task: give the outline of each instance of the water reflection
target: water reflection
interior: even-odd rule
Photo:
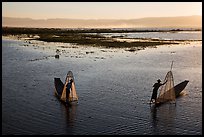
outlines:
[[[65,113],[66,111],[66,116],[65,114],[66,118],[67,127],[73,127],[76,119],[76,116],[77,104],[73,104],[69,106],[65,106],[66,110]]]
[[[151,109],[152,128],[153,135],[154,134],[162,134],[169,135],[176,134],[176,130],[177,130],[175,123],[176,115],[176,105],[172,103],[167,103],[162,106],[158,107],[152,106]]]
[[[153,106],[151,106],[150,110],[151,108],[151,117],[152,121],[151,124],[152,122],[153,133],[157,133],[158,130],[157,129],[158,118],[157,117],[157,107]]]
[[[153,107],[151,107],[152,121],[154,124],[155,126],[157,121],[158,121],[157,116],[157,109],[154,105]]]

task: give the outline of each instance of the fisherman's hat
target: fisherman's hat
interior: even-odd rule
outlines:
[[[156,81],[161,82],[161,80],[159,79]]]

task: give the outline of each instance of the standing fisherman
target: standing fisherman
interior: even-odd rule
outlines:
[[[167,81],[166,80],[163,84],[159,82],[161,82],[160,78],[159,80],[158,78],[157,83],[156,83],[152,86],[154,87],[153,90],[152,96],[150,102],[150,103],[153,102],[153,99],[156,104],[157,93],[160,86],[164,85]]]
[[[69,96],[72,84],[73,80],[71,77],[71,80],[68,76],[65,84],[66,86],[66,101],[68,104],[69,100]]]

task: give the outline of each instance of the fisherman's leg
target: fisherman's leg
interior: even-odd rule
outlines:
[[[150,101],[150,103],[153,103],[154,95],[154,91],[153,91]]]
[[[69,93],[70,92],[66,91],[66,103],[70,102],[69,101],[69,97],[68,99],[69,95]]]

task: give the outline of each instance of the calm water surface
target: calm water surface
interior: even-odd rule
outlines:
[[[129,52],[122,49],[106,49],[87,47],[74,48],[67,43],[68,48],[61,47],[61,44],[47,43],[49,44],[36,43],[26,46],[25,42],[9,40],[2,40],[2,135],[31,135],[35,134],[48,135],[54,134],[61,135],[116,135],[179,135],[202,135],[202,42],[197,42],[184,45],[167,45],[156,48],[149,48],[135,52]],[[151,107],[148,103],[151,96],[152,86],[158,78],[163,80],[166,74],[170,69],[171,61],[174,61],[173,67],[174,85],[186,80],[190,80],[184,91],[185,95],[177,99],[176,106],[171,104],[165,104],[157,108]],[[76,88],[79,99],[79,103],[69,108],[60,103],[54,95],[54,77],[59,77],[64,82],[66,74],[69,70],[73,71],[75,78]],[[55,59],[54,56],[57,48],[62,51],[59,59]]]
[[[124,38],[150,38],[162,40],[202,40],[202,31],[181,31],[179,32],[143,32],[127,33],[103,33],[101,34],[108,37],[117,36],[122,36]]]

